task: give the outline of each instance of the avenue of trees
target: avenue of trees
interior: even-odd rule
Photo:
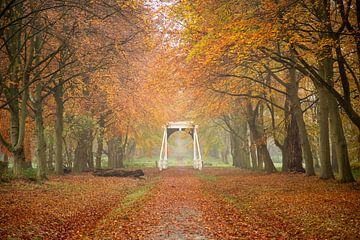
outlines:
[[[239,167],[259,169],[270,173],[276,170],[268,150],[267,143],[271,138],[282,153],[282,171],[305,172],[307,176],[315,175],[315,170],[319,167],[318,176],[323,179],[333,178],[336,172],[341,182],[350,182],[354,180],[350,166],[350,161],[359,161],[360,93],[359,83],[360,69],[360,41],[359,28],[360,20],[359,1],[251,1],[189,1],[176,2],[167,7],[168,29],[180,35],[180,39],[176,44],[179,50],[188,63],[188,68],[194,68],[192,81],[188,86],[202,99],[206,99],[202,108],[203,114],[207,114],[217,112],[217,122],[230,133],[231,149],[234,165]],[[249,130],[251,137],[246,137]],[[213,100],[212,106],[207,102]]]
[[[32,168],[32,160],[36,159],[37,179],[45,179],[50,171],[61,176],[68,168],[75,172],[102,169],[102,154],[107,155],[109,168],[123,167],[123,161],[139,151],[148,157],[160,144],[161,125],[167,121],[194,120],[202,125],[200,136],[206,152],[216,148],[225,163],[230,155],[234,166],[271,173],[277,171],[268,147],[270,140],[281,150],[283,171],[305,172],[307,176],[317,175],[322,179],[336,178],[342,182],[354,182],[350,163],[360,161],[360,13],[360,0],[306,1],[291,0],[239,1],[205,0],[159,1],[124,0],[60,1],[3,0],[0,7],[0,153],[2,168],[12,159],[12,171],[15,176],[21,176],[24,169]]]
[[[101,160],[105,140],[108,146],[109,167],[122,167],[122,161],[134,143],[132,135],[133,127],[142,122],[133,120],[147,115],[145,105],[150,102],[142,97],[140,77],[142,72],[137,69],[142,60],[138,57],[148,49],[147,39],[146,10],[140,2],[124,1],[38,1],[11,0],[1,1],[0,16],[1,51],[0,96],[1,131],[0,136],[2,157],[5,163],[10,156],[13,160],[12,172],[16,176],[20,176],[23,170],[32,167],[31,161],[36,155],[37,175],[39,179],[46,178],[46,172],[53,171],[60,176],[67,167],[77,172],[101,167]],[[93,151],[95,141],[98,149]],[[140,104],[143,99],[146,104]]]

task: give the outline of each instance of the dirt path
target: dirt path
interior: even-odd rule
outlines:
[[[203,213],[199,208],[202,198],[199,179],[195,176],[197,172],[188,168],[177,168],[175,169],[169,169],[163,173],[163,177],[154,196],[152,205],[149,209],[149,218],[154,218],[158,220],[158,225],[154,226],[147,226],[144,230],[150,234],[144,238],[147,239],[208,239],[210,233],[206,231],[204,224],[204,218]]]

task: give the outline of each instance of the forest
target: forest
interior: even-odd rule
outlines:
[[[0,239],[360,239],[360,184],[360,0],[60,0],[0,0]],[[190,121],[198,125],[199,150],[202,156],[202,170],[193,169],[192,145],[196,138],[180,131],[166,138],[169,143],[169,169],[158,169],[164,128],[168,122]],[[112,172],[128,173],[134,177],[105,177]]]

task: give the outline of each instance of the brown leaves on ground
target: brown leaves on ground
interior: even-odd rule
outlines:
[[[27,239],[37,238],[40,239],[67,239],[80,236],[94,225],[105,214],[121,202],[121,200],[127,193],[131,189],[141,184],[141,180],[137,180],[129,178],[106,178],[96,177],[89,175],[83,175],[79,176],[73,176],[55,177],[43,184],[37,184],[19,181],[14,182],[10,185],[0,185],[1,196],[0,201],[0,239],[14,238]]]
[[[204,181],[204,191],[213,202],[212,206],[206,205],[204,211],[216,213],[207,215],[212,229],[216,231],[216,239],[304,239],[360,239],[360,233],[360,188],[358,184],[340,184],[334,181],[326,181],[320,180],[315,177],[305,177],[301,174],[280,174],[264,175],[257,173],[244,171],[237,169],[207,169],[201,174],[207,174],[211,176],[217,176],[215,181]],[[216,224],[225,219],[225,226],[220,226]]]
[[[201,194],[201,182],[196,176],[198,171],[187,168],[178,168],[176,169],[169,169],[159,173],[162,177],[157,181],[155,187],[146,195],[148,196],[137,202],[130,208],[118,215],[113,221],[117,221],[117,226],[112,225],[112,229],[103,227],[95,231],[96,239],[113,239],[157,239],[161,240],[174,239],[209,239],[209,234],[205,226],[205,219],[200,208],[205,196]]]
[[[39,237],[49,239],[199,239],[360,239],[360,193],[358,184],[339,184],[334,181],[323,181],[313,177],[305,177],[301,174],[278,174],[266,175],[234,169],[206,169],[201,172],[187,168],[171,168],[160,173],[156,170],[149,170],[145,175],[156,176],[141,180],[114,178],[102,178],[85,175],[54,178],[45,184],[40,185],[18,182],[14,185],[1,186],[0,215],[0,238],[17,237],[28,239]]]

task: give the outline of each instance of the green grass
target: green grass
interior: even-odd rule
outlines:
[[[238,201],[235,197],[225,194],[221,194],[222,197],[223,195],[223,199],[235,207],[239,209],[241,208],[241,207]]]
[[[157,178],[152,178],[150,182],[145,182],[145,184],[134,188],[130,190],[126,196],[119,202],[118,206],[114,208],[105,216],[101,219],[95,228],[91,230],[91,233],[96,233],[98,230],[103,231],[104,228],[109,229],[113,229],[119,226],[113,223],[119,220],[129,220],[129,216],[130,212],[135,211],[138,213],[140,210],[152,196],[152,190],[155,186],[160,177],[155,177]],[[84,239],[92,239],[91,235],[90,235]]]
[[[154,183],[150,183],[143,186],[139,187],[135,189],[123,198],[120,205],[108,214],[108,215],[104,220],[110,219],[115,219],[116,217],[124,215],[126,218],[126,213],[128,209],[132,208],[136,202],[140,201],[140,200],[145,198],[150,192],[153,187],[154,187]]]
[[[124,198],[122,202],[122,206],[125,208],[129,207],[130,206],[139,199],[143,198],[149,191],[152,188],[148,186],[144,186],[146,187],[142,187],[131,193]]]
[[[11,173],[7,172],[8,173],[4,173],[0,175],[0,183],[9,183],[13,178],[13,177]]]
[[[141,158],[138,158],[124,161],[124,166],[128,168],[144,168],[157,167],[156,163],[160,160],[159,159],[155,157],[145,157]],[[225,163],[219,159],[213,158],[208,158],[204,160],[203,161],[204,167],[233,167],[231,163]],[[193,159],[189,158],[185,158],[181,161],[176,159],[177,158],[170,157],[168,160],[168,165],[169,167],[174,166],[192,166],[193,164]]]
[[[23,170],[22,174],[24,178],[28,179],[32,181],[36,181],[37,169],[35,168],[31,168]]]
[[[200,172],[197,176],[198,176],[198,178],[204,181],[213,182],[218,180],[221,178],[218,176],[206,174],[204,174]]]
[[[31,168],[22,170],[21,174],[19,177],[15,177],[12,173],[12,169],[10,168],[9,168],[7,173],[0,176],[0,182],[9,182],[14,179],[19,178],[28,180],[33,181],[37,181],[37,169],[35,168]]]
[[[353,175],[356,180],[360,180],[360,169],[352,169],[352,171]]]
[[[207,157],[207,158],[203,160],[204,167],[233,167],[232,164],[232,162],[226,163],[224,162],[220,159],[219,158]]]
[[[155,158],[148,158],[144,157],[142,158],[138,158],[130,160],[125,160],[124,162],[124,166],[127,168],[145,168],[156,167],[156,162],[159,160]]]
[[[214,167],[227,168],[231,168],[234,167],[230,164],[228,164],[221,162],[208,162],[204,161],[204,163],[203,161],[204,167]]]

